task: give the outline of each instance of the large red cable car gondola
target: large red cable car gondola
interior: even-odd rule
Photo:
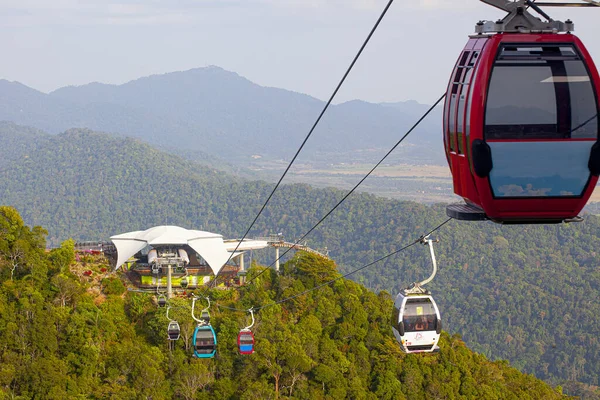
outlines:
[[[466,205],[450,205],[447,209],[448,216],[465,220],[489,219],[503,223],[552,223],[575,220],[594,190],[600,170],[599,126],[598,122],[600,77],[590,55],[580,40],[569,32],[573,29],[572,22],[553,21],[533,3],[526,0],[511,2],[496,0],[481,0],[509,12],[502,21],[478,23],[477,34],[470,37],[455,66],[447,90],[444,109],[444,144],[453,179],[454,192],[466,201]],[[550,22],[544,22],[528,13],[527,6],[532,7]]]

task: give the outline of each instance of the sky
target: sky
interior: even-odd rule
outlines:
[[[328,99],[388,1],[380,0],[0,0],[0,78],[18,82],[47,93],[60,87],[95,82],[120,84],[145,76],[214,65],[236,73],[260,85],[281,88],[307,94],[323,100]],[[475,0],[396,0],[393,4],[333,103],[357,99],[373,102],[390,102],[412,100],[430,104],[436,101],[444,91],[452,68],[476,22],[501,18],[505,13]],[[554,19],[563,20],[570,18],[575,22],[575,33],[583,40],[596,62],[600,65],[600,8],[559,8],[545,9]]]

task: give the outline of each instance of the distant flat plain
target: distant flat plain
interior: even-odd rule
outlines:
[[[447,166],[437,165],[416,165],[400,164],[398,165],[383,165],[377,168],[365,182],[360,186],[358,190],[396,199],[409,199],[425,203],[446,202],[453,202],[461,200],[453,193],[451,175]],[[350,163],[340,163],[335,165],[313,167],[307,164],[298,166],[290,172],[289,177],[291,181],[309,183],[318,187],[334,187],[350,189],[374,166],[370,164]],[[600,202],[600,186],[597,186],[590,199],[589,203]]]
[[[372,174],[373,176],[386,177],[405,177],[438,178],[450,181],[451,175],[448,167],[437,165],[415,165],[401,164],[399,165],[387,165],[379,166]],[[360,164],[345,164],[341,163],[328,169],[303,169],[299,168],[294,172],[297,174],[315,173],[330,174],[365,175],[374,165]]]

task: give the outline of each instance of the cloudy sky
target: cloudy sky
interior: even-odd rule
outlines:
[[[21,82],[45,93],[66,85],[79,85],[95,81],[106,83],[119,84],[144,76],[213,65],[235,72],[261,85],[278,87],[308,94],[324,100],[328,98],[388,0],[0,0],[0,78]],[[336,103],[358,98],[372,102],[414,100],[430,104],[443,93],[453,64],[477,21],[481,19],[495,20],[505,14],[476,0],[396,0],[336,99]],[[576,33],[585,43],[595,60],[600,64],[600,8],[568,9],[546,9],[554,19],[573,19]]]

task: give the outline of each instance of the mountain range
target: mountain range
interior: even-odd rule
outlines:
[[[261,161],[290,160],[326,103],[311,96],[281,89],[260,86],[234,73],[214,66],[145,77],[120,85],[92,83],[86,85],[65,87],[46,94],[17,82],[0,80],[0,119],[34,127],[55,134],[71,128],[85,128],[137,137],[167,150],[214,166],[224,162],[243,167],[255,166]],[[357,100],[330,106],[305,147],[301,159],[321,163],[365,159],[364,150],[381,150],[381,156],[414,124],[429,107],[412,101],[406,102],[375,104]],[[413,163],[444,163],[441,140],[441,112],[438,106],[393,155],[397,160]],[[371,162],[378,158],[371,155],[367,157]]]

